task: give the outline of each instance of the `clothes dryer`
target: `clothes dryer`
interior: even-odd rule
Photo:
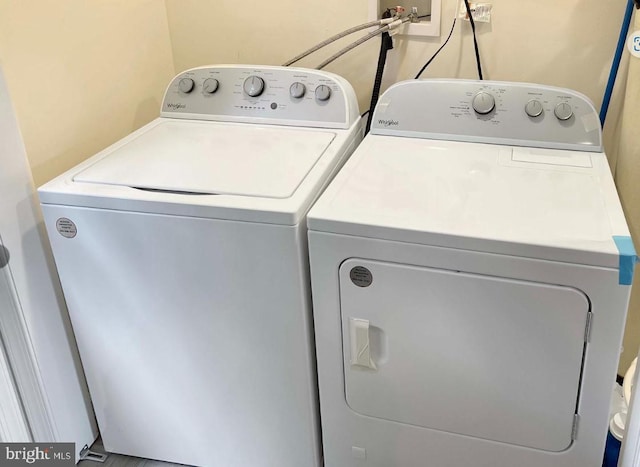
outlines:
[[[374,113],[372,130],[308,214],[310,253],[325,465],[329,467],[365,466],[378,467],[573,467],[601,465],[607,431],[610,396],[615,379],[636,256],[603,148],[598,114],[586,97],[570,90],[529,84],[456,80],[429,80],[398,83],[383,94]]]
[[[354,89],[343,79],[330,73],[294,68],[230,65],[199,68],[180,73],[167,88],[160,117],[39,189],[46,223],[80,351],[104,445],[107,451],[192,465],[228,467],[232,466],[315,467],[321,465],[316,375],[310,303],[305,213],[363,137]]]

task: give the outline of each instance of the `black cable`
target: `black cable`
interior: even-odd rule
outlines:
[[[384,70],[386,63],[387,55],[389,50],[393,49],[393,40],[388,32],[384,32],[381,37],[381,44],[375,78],[369,110],[369,115],[365,130],[365,135],[369,133],[372,121],[374,110],[379,98]],[[386,10],[382,16],[383,19],[391,16],[390,10]]]
[[[468,0],[464,0],[466,8],[467,14],[469,18],[473,34],[474,45],[477,65],[479,79],[483,81],[483,77],[481,64],[478,45],[476,35],[476,31],[475,24]]]
[[[372,122],[374,110],[377,104],[379,98],[384,70],[388,51],[393,48],[393,44],[391,36],[386,32],[382,34],[382,39],[379,56],[378,63],[372,94],[369,110],[369,115],[366,126],[365,135],[369,133]]]
[[[418,73],[415,77],[414,79],[418,79],[425,70],[437,56],[441,51],[447,44],[452,35],[455,28],[457,18],[454,18],[454,20],[451,29],[447,38],[443,44],[440,47],[425,64]]]
[[[361,118],[363,118],[369,114],[370,112],[370,110],[366,110],[365,112],[361,114]]]

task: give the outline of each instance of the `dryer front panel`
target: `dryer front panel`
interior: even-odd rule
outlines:
[[[349,258],[340,266],[340,290],[346,403],[357,413],[386,420],[553,452],[563,451],[572,444],[590,302],[583,293],[573,288],[437,269]]]

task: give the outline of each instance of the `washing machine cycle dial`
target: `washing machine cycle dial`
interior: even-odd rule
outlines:
[[[331,90],[329,86],[323,85],[321,85],[316,88],[315,92],[315,96],[318,101],[328,101],[331,96]]]
[[[529,101],[528,101],[526,105],[525,106],[525,111],[527,115],[534,118],[540,116],[543,112],[543,108],[542,104],[539,100],[533,99]]]
[[[296,82],[291,85],[290,89],[290,93],[291,97],[296,98],[301,98],[305,95],[306,91],[306,87],[303,83],[297,82]]]
[[[479,114],[484,115],[488,114],[494,110],[495,106],[495,98],[490,94],[486,92],[482,91],[477,93],[474,97],[472,101],[472,105],[475,112]]]
[[[562,103],[557,104],[554,110],[554,114],[559,120],[564,121],[569,120],[573,115],[573,110],[569,103],[564,102],[560,102]]]
[[[252,97],[256,97],[261,95],[264,91],[265,84],[262,78],[254,75],[247,78],[244,82],[243,86],[245,93]]]
[[[182,78],[179,82],[179,88],[181,92],[185,93],[189,93],[194,89],[195,83],[193,79],[189,78]]]
[[[214,94],[218,89],[219,85],[219,81],[213,78],[209,78],[205,80],[203,84],[203,88],[204,92],[210,94]]]

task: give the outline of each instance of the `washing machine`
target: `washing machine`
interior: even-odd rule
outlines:
[[[167,88],[159,118],[38,189],[45,220],[106,451],[191,465],[224,467],[239,466],[320,466],[319,420],[306,235],[306,212],[363,137],[354,89],[343,79],[330,73],[294,68],[227,65],[193,69],[177,75]]]
[[[593,467],[601,465],[607,430],[610,395],[614,384],[636,256],[603,148],[598,115],[587,97],[566,89],[528,84],[457,80],[404,81],[390,88],[381,98],[374,113],[372,130],[308,214],[309,243],[324,455],[326,467],[368,466],[373,467]]]

